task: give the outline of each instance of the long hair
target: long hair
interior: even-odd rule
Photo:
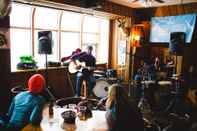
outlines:
[[[107,95],[108,98],[106,102],[106,108],[110,109],[113,105],[114,104],[116,103],[116,89],[118,86],[118,84],[114,84],[110,86],[108,90],[108,97]]]
[[[136,101],[132,98],[128,96],[128,91],[125,89],[128,89],[128,87],[125,87],[121,85],[117,85],[116,88],[116,97],[115,102],[117,122],[116,131],[120,131],[125,129],[129,129],[129,131],[144,131],[144,123],[142,117],[142,115],[137,105]]]
[[[128,97],[127,93],[126,88],[119,84],[114,84],[110,86],[108,92],[108,98],[106,102],[106,108],[108,109],[112,109],[110,108],[115,107],[115,125],[113,131],[121,131],[125,129],[129,129],[131,131],[143,131],[144,129],[144,125],[142,117],[142,115],[135,102],[132,98]]]

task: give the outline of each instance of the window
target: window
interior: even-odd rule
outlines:
[[[75,49],[80,47],[80,40],[79,42],[80,38],[80,34],[79,33],[67,32],[62,32],[61,35],[61,44],[62,42],[61,47],[61,55],[62,57],[71,55],[72,53]]]
[[[85,15],[84,17],[83,28],[83,32],[94,33],[99,33],[99,29],[100,25],[99,27],[100,23],[100,19],[92,16],[89,16]]]
[[[63,14],[61,24],[61,29],[67,31],[78,31],[79,33],[80,29],[81,19],[81,15],[77,13],[74,13],[63,11]]]
[[[46,63],[45,56],[44,54],[39,54],[38,51],[38,32],[45,30],[53,32],[52,33],[52,54],[49,54],[48,57],[48,61],[59,61],[58,52],[58,29],[59,25],[58,20],[59,22],[59,16],[60,12],[58,10],[45,8],[40,7],[36,7],[35,14],[34,18],[35,18],[34,22],[35,26],[34,43],[34,57],[37,62],[39,62],[36,64],[40,67],[44,67],[45,63]]]
[[[88,45],[92,45],[93,47],[93,55],[95,55],[98,63],[107,63],[108,61],[108,52],[109,46],[108,48],[109,40],[109,20],[105,19],[103,19],[91,16],[84,16],[83,32],[82,37],[82,49],[83,49]]]
[[[20,56],[24,55],[28,55],[31,54],[31,32],[29,30],[17,29],[10,29],[10,33],[12,37],[11,40],[11,65],[15,65],[10,67],[14,70],[16,70],[16,66],[18,62],[19,64]]]
[[[126,63],[125,64],[126,60],[126,40],[119,40],[118,43],[118,65],[120,66],[124,66]]]
[[[64,11],[62,16],[61,33],[61,57],[67,56],[71,55],[73,51],[77,48],[80,48],[80,35],[81,15],[77,13],[72,13]]]
[[[100,30],[100,43],[98,49],[99,53],[97,55],[97,61],[102,63],[106,63],[108,62],[108,58],[109,42],[109,20],[105,19],[101,19]]]
[[[31,19],[32,7],[30,6],[24,5],[26,6],[19,4],[14,4],[13,3],[11,12],[10,17],[10,23],[11,27],[23,27],[30,28],[31,26]]]
[[[97,46],[99,42],[99,37],[100,33],[99,35],[100,22],[98,18],[91,16],[84,15],[83,22],[83,27],[82,42],[82,48],[84,51],[87,45],[92,45],[93,47],[93,54],[96,58],[97,56]]]
[[[35,18],[35,22],[34,20],[36,30],[37,28],[42,29],[49,30],[47,29],[53,30],[51,29],[57,30],[58,28],[58,19],[59,21],[58,15],[59,11],[54,9],[44,8],[40,7],[36,7]]]
[[[10,16],[10,30],[11,54],[11,70],[16,70],[16,66],[18,62],[19,64],[20,58],[20,56],[25,55],[29,55],[33,52],[31,52],[32,45],[31,38],[32,40],[31,33],[31,16],[32,10],[31,6],[26,6],[18,4],[13,4],[12,6],[12,10]]]
[[[52,31],[52,54],[48,55],[48,61],[60,61],[61,57],[69,56],[76,48],[80,48],[83,50],[88,45],[93,45],[93,55],[95,55],[98,62],[107,63],[108,59],[108,53],[109,31],[109,21],[108,19],[71,12],[53,9],[41,7],[25,5],[26,4],[20,4],[13,2],[11,15],[10,16],[10,24],[11,26],[10,31],[11,37],[10,35],[11,43],[11,70],[15,72],[17,63],[19,63],[19,57],[23,55],[30,55],[34,57],[37,63],[37,66],[40,68],[44,67],[45,63],[45,55],[38,53],[38,31]]]
[[[117,56],[118,66],[121,67],[121,68],[126,66],[126,48],[127,38],[125,34],[122,30],[122,29],[118,27],[118,22],[116,22],[116,30],[117,30],[116,34],[117,32],[116,37],[117,35],[116,39],[117,47],[118,47],[117,52]]]

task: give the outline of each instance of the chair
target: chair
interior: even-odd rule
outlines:
[[[21,85],[16,85],[18,86],[14,86],[11,90],[12,94],[16,95],[21,92],[26,91],[28,90]]]
[[[66,98],[61,98],[57,100],[56,99],[56,104],[61,107],[62,107],[69,104],[76,104],[76,105],[83,99],[79,97],[68,97]]]

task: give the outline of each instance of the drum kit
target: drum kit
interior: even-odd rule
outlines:
[[[109,88],[112,84],[117,83],[118,80],[116,76],[117,76],[116,70],[112,69],[108,69],[105,73],[105,71],[102,71],[98,70],[94,71],[94,75],[96,79],[96,83],[93,89],[93,92],[95,96],[99,98],[103,98],[107,96],[108,90],[108,86]]]

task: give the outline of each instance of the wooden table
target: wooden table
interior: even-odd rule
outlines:
[[[45,109],[43,112],[43,118],[41,123],[41,127],[43,131],[107,131],[107,123],[105,117],[105,111],[94,110],[92,111],[93,117],[88,119],[89,120],[83,121],[79,120],[78,116],[75,121],[75,125],[73,124],[63,124],[63,118],[61,117],[61,113],[70,109],[54,107],[54,114],[52,118],[49,117],[48,113],[48,109]]]

